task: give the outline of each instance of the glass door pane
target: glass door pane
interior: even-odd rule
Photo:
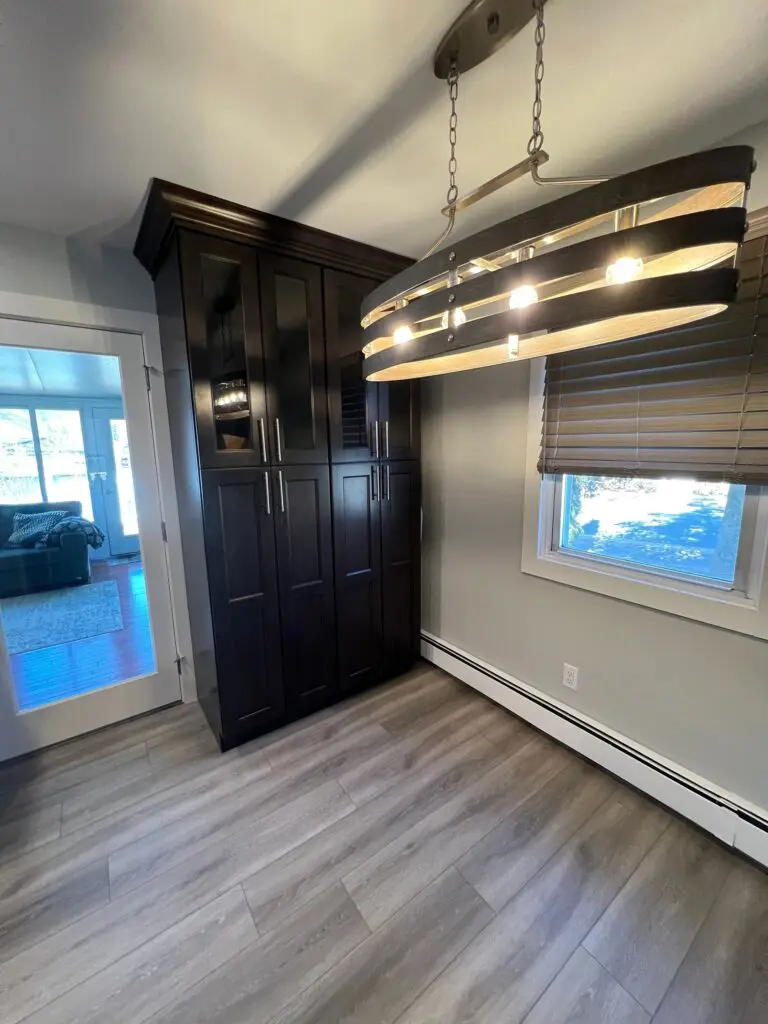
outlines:
[[[30,413],[28,409],[18,409],[2,408],[0,412],[0,503],[15,504],[36,503],[44,500],[39,477]]]
[[[277,376],[276,383],[282,430],[281,441],[285,449],[302,451],[313,450],[315,443],[314,418],[307,291],[305,281],[281,274],[274,274],[276,320]]]
[[[109,418],[109,424],[115,473],[119,514],[122,531],[124,536],[138,536],[138,523],[126,423],[124,418]]]
[[[81,506],[83,518],[93,521],[93,512],[80,413],[78,409],[36,409],[35,414],[39,436],[47,502],[78,501]]]

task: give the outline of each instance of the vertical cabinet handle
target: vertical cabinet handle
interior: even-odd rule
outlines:
[[[280,503],[280,511],[284,514],[286,510],[285,505],[285,496],[283,476],[283,471],[279,469],[278,474],[279,493]]]
[[[377,460],[380,456],[380,441],[379,422],[378,420],[373,423],[374,454],[374,456]]]
[[[280,420],[277,416],[275,419],[275,429],[277,453],[277,458],[278,462],[283,462],[283,455]]]
[[[390,464],[386,463],[385,471],[386,485],[386,494],[384,500],[391,501],[391,477]]]
[[[271,514],[270,479],[269,472],[265,470],[264,474],[265,494],[265,507],[267,516]]]
[[[266,436],[264,418],[259,416],[258,421],[258,426],[260,451],[262,462],[266,463],[268,461],[267,454]]]
[[[380,467],[376,465],[371,467],[372,495],[372,501],[376,501],[379,500],[380,494],[380,478],[379,473]]]
[[[385,444],[385,453],[386,459],[390,457],[389,427],[389,420],[387,419],[384,424]]]

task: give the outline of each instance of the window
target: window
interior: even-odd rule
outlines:
[[[532,365],[527,449],[522,570],[549,580],[755,636],[768,640],[768,574],[764,572],[768,547],[768,487],[700,481],[678,475],[665,478],[644,478],[563,473],[541,475],[538,466],[541,438],[544,361]]]
[[[41,502],[43,498],[38,473],[38,466],[30,413],[28,409],[2,408],[0,412],[0,503],[13,504],[29,504]]]
[[[40,444],[47,501],[80,501],[82,508],[82,514],[86,519],[93,520],[93,514],[80,411],[76,409],[36,409],[35,414]]]
[[[648,572],[689,579],[701,584],[731,589],[742,583],[737,574],[740,564],[739,553],[743,536],[744,514],[747,489],[744,485],[700,482],[682,478],[645,479],[565,475],[557,478],[553,547],[565,554]]]

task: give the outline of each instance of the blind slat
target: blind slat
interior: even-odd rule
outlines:
[[[547,361],[540,472],[638,476],[686,475],[709,480],[768,484],[768,235],[743,244],[740,259],[740,285],[738,301],[717,317],[659,335],[630,339],[604,346],[548,357]]]

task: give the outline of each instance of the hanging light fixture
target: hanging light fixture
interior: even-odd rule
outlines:
[[[548,158],[541,123],[545,0],[474,0],[449,30],[436,55],[435,74],[447,80],[451,108],[449,124],[449,185],[444,213],[448,226],[423,258],[376,289],[362,305],[364,373],[368,380],[401,380],[487,366],[653,334],[716,314],[735,300],[738,278],[735,262],[746,229],[745,194],[755,167],[753,149],[743,146],[721,148],[679,158],[613,178],[545,178],[538,173]],[[536,51],[532,132],[526,158],[460,199],[456,182],[457,103],[459,74],[479,64],[535,17]],[[536,184],[589,186],[445,247],[458,213],[527,173]]]

